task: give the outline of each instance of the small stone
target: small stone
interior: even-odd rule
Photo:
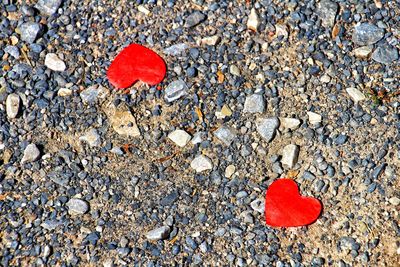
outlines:
[[[236,76],[240,76],[241,73],[239,68],[235,65],[230,65],[230,69],[229,70],[232,75]]]
[[[237,168],[233,165],[228,165],[225,170],[225,177],[227,178],[231,178],[234,173],[235,173],[236,169]]]
[[[230,117],[232,114],[232,110],[225,104],[222,108],[220,112],[216,112],[216,117],[219,119],[224,119],[226,117]]]
[[[93,147],[100,146],[101,144],[101,140],[100,136],[97,131],[98,130],[94,129],[95,128],[91,129],[84,135],[80,137],[79,138],[80,141],[83,141],[89,144],[89,146]]]
[[[259,94],[253,94],[251,95],[246,97],[244,107],[243,113],[263,113],[265,109],[265,102],[263,96]]]
[[[145,6],[141,5],[138,6],[138,11],[146,15],[147,17],[150,13],[150,12]]]
[[[276,131],[278,128],[280,123],[279,122],[278,118],[274,117],[272,118],[268,118],[258,119],[256,122],[257,127],[257,131],[265,141],[270,142],[275,137]]]
[[[260,24],[258,16],[256,11],[255,8],[252,8],[247,22],[247,28],[255,32],[257,32],[258,28]]]
[[[189,46],[185,43],[180,43],[171,46],[165,49],[164,50],[164,54],[173,56],[177,56],[179,55],[189,48]]]
[[[299,148],[298,146],[293,144],[288,144],[290,145],[285,146],[282,152],[282,156],[281,163],[284,165],[288,166],[290,169],[294,167],[298,160],[299,152]]]
[[[191,139],[191,137],[187,132],[183,130],[177,129],[169,134],[168,137],[171,141],[173,141],[176,145],[180,147],[184,147]]]
[[[105,109],[105,113],[106,113],[109,121],[114,130],[120,135],[126,136],[137,137],[141,135],[140,131],[136,123],[136,119],[128,108],[128,107],[124,105],[117,108],[113,105],[111,105]]]
[[[379,28],[373,24],[367,23],[362,23],[355,26],[352,37],[353,42],[361,46],[371,45],[377,42],[384,37],[384,30]]]
[[[12,119],[17,117],[18,114],[20,109],[20,97],[16,94],[13,93],[13,94],[8,95],[6,101],[6,111],[8,118]]]
[[[400,204],[400,199],[397,197],[391,197],[389,200],[389,201],[392,205],[397,206]]]
[[[336,15],[338,11],[338,4],[332,1],[328,0],[323,0],[319,2],[318,6],[317,13],[321,20],[323,26],[326,27],[330,28],[334,26],[335,22]]]
[[[68,208],[68,213],[72,215],[77,215],[84,214],[89,211],[89,206],[87,202],[83,200],[76,198],[71,198],[66,204],[66,205]]]
[[[398,60],[399,56],[399,54],[397,48],[387,44],[386,44],[376,48],[372,55],[372,59],[382,64],[389,64],[394,61]]]
[[[221,38],[217,35],[212,36],[206,37],[201,39],[200,44],[201,45],[205,45],[214,46],[219,43],[220,39]]]
[[[328,77],[330,76],[325,74],[321,76],[320,81],[323,83],[329,83],[331,79],[332,78]]]
[[[72,95],[72,90],[67,88],[62,88],[58,90],[57,95],[61,97],[64,97]]]
[[[357,103],[360,101],[365,100],[365,98],[364,94],[360,91],[358,89],[354,88],[351,87],[346,89],[347,92],[356,104]]]
[[[251,208],[256,211],[262,214],[264,214],[265,208],[265,204],[264,200],[261,199],[257,199],[253,201],[250,204]]]
[[[195,26],[199,24],[205,20],[206,18],[206,16],[202,13],[199,11],[195,11],[186,18],[184,26],[186,28],[190,28]]]
[[[55,54],[53,53],[47,53],[45,59],[45,65],[50,69],[54,71],[58,71],[60,72],[65,71],[66,67],[65,63]]]
[[[4,52],[5,52],[12,56],[13,58],[18,59],[20,58],[20,53],[18,47],[14,46],[11,46],[9,45],[4,48]]]
[[[169,226],[163,226],[158,228],[157,228],[146,233],[145,235],[148,240],[155,241],[166,239],[169,235],[170,231],[171,230]]]
[[[316,113],[312,112],[307,112],[308,117],[310,124],[314,125],[319,124],[322,120],[322,116]]]
[[[61,4],[62,0],[39,0],[35,6],[40,12],[42,14],[44,14],[50,16],[56,13],[58,9]]]
[[[192,168],[198,173],[202,172],[206,170],[211,170],[213,167],[212,161],[207,157],[203,155],[198,155],[200,156],[195,157],[191,163],[191,168]]]
[[[23,157],[21,161],[21,164],[33,162],[40,158],[40,152],[39,150],[35,144],[29,144],[25,149],[23,155]]]
[[[95,85],[91,86],[81,92],[80,95],[81,98],[84,103],[91,104],[95,103],[98,98],[103,99],[109,94],[109,90],[104,87],[100,85]]]
[[[214,133],[217,138],[222,141],[225,145],[229,146],[235,138],[236,136],[235,132],[232,128],[225,126],[221,126],[221,127],[217,129]]]
[[[367,58],[371,53],[373,49],[373,46],[364,46],[354,49],[354,55],[359,58]]]
[[[38,37],[41,30],[41,27],[39,23],[33,22],[28,22],[24,23],[19,27],[21,36],[21,40],[22,40],[28,43],[34,43],[34,42]]]
[[[188,88],[185,82],[181,80],[175,80],[169,84],[165,90],[165,98],[167,102],[171,102],[176,100],[182,97],[183,96],[187,95]]]
[[[294,130],[298,128],[300,126],[301,122],[299,119],[293,118],[280,118],[280,122],[283,127],[287,129]]]

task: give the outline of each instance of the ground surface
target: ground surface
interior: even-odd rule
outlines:
[[[30,1],[3,0],[0,5],[0,265],[5,266],[113,266],[226,265],[249,266],[398,266],[400,260],[399,193],[399,99],[396,94],[399,86],[400,6],[393,1],[167,1]],[[294,178],[303,194],[319,198],[324,206],[322,216],[309,227],[282,229],[266,226],[262,209],[263,199],[269,184],[280,176]],[[127,90],[117,91],[107,82],[106,71],[113,58],[129,43],[138,43],[151,48],[164,58],[168,69],[167,76],[158,88],[137,84]],[[299,149],[298,161],[292,166],[281,164],[283,149],[287,144],[296,144]],[[170,102],[165,96],[170,84],[178,79],[188,87],[180,98]],[[280,118],[280,126],[266,125],[272,134],[271,141],[256,129],[260,118]],[[167,136],[176,129],[185,130],[193,139],[183,147],[178,146]],[[112,119],[115,110],[128,122],[128,135],[116,131]],[[190,165],[200,154],[212,161],[207,170],[197,173]],[[234,137],[228,140],[218,135],[221,126]],[[44,64],[48,53],[56,53],[56,62]],[[289,127],[283,118],[293,118],[301,125]],[[248,21],[254,7],[256,31]],[[150,236],[148,232],[158,228],[162,229],[162,236]],[[88,100],[86,92],[103,92]],[[129,130],[137,123],[141,136]],[[262,98],[250,103],[254,93]],[[310,121],[313,115],[307,112],[316,112],[317,121]],[[254,205],[260,199],[261,209]]]

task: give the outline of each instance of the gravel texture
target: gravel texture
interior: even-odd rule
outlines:
[[[177,0],[93,1],[49,0],[19,1],[1,0],[0,5],[0,266],[7,266],[394,266],[400,262],[399,190],[400,144],[399,86],[400,8],[398,1],[338,1],[332,0],[310,1],[231,1]],[[267,227],[264,217],[264,196],[269,185],[279,177],[289,177],[296,181],[302,194],[320,199],[324,206],[322,216],[313,224],[306,227],[283,229]],[[114,57],[129,43],[139,43],[154,50],[164,58],[168,71],[164,82],[153,87],[138,83],[127,89],[117,91],[107,82],[106,71]],[[259,122],[267,119],[264,125],[260,129]],[[183,130],[174,137],[169,134]]]

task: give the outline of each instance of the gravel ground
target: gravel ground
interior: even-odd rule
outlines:
[[[371,1],[295,1],[214,1],[141,1],[83,1],[57,0],[19,1],[1,0],[0,9],[0,266],[186,266],[190,265],[223,266],[398,266],[400,259],[400,229],[399,222],[400,184],[397,174],[400,166],[399,137],[400,117],[397,91],[399,86],[400,6],[396,1],[379,0]],[[266,226],[263,211],[265,192],[271,182],[280,177],[294,178],[303,194],[320,198],[325,208],[317,222],[307,227],[280,229]],[[137,83],[127,90],[115,91],[107,81],[106,70],[115,56],[129,43],[138,43],[151,48],[164,58],[168,69],[167,76],[158,88]]]

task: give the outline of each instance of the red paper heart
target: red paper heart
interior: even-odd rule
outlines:
[[[305,197],[300,195],[297,184],[292,179],[278,179],[271,184],[267,190],[265,201],[265,213],[266,223],[271,226],[278,227],[291,227],[308,225],[316,221],[321,213],[322,205],[318,199],[310,197]]]
[[[164,79],[166,72],[166,66],[164,60],[155,52],[143,46],[136,44],[131,44],[120,52],[111,64],[107,72],[107,76],[111,84],[120,89],[129,87],[139,80],[150,85],[155,85],[159,83]]]

